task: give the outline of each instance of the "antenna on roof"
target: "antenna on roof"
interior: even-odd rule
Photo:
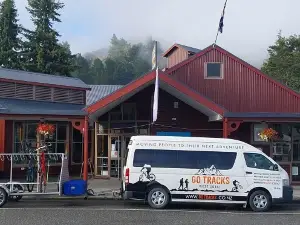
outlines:
[[[223,22],[225,13],[226,3],[227,5],[227,0],[225,0],[225,2],[221,16],[219,23],[218,30],[216,36],[215,41],[213,45],[213,47],[215,47],[217,40],[219,32],[221,33],[223,32],[223,28],[224,24]]]

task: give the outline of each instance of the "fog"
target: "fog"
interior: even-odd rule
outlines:
[[[163,47],[167,48],[175,42],[202,49],[213,43],[215,38],[220,17],[225,0],[154,0],[150,1],[132,0],[121,1],[111,0],[64,0],[65,6],[62,12],[62,23],[55,26],[62,36],[61,39],[70,43],[72,52],[89,52],[107,46],[113,33],[133,42],[141,41],[150,36],[162,43]],[[219,36],[217,44],[234,54],[257,66],[267,57],[267,47],[274,43],[277,34],[281,29],[283,35],[300,34],[300,0],[228,0],[224,21],[224,31]],[[32,25],[25,7],[27,0],[15,0],[19,11],[19,17],[23,25],[30,28]]]

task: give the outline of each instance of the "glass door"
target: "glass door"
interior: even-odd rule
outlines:
[[[118,180],[121,176],[121,156],[122,140],[122,136],[116,135],[118,136],[113,136],[115,135],[111,136],[110,137],[110,176],[113,177],[118,178]]]
[[[97,138],[97,144],[95,148],[95,168],[95,175],[98,176],[104,177],[108,177],[110,176],[109,171],[110,166],[109,155],[109,148],[108,135],[98,135]]]

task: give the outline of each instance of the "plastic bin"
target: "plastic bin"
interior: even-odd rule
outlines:
[[[87,190],[87,182],[83,180],[72,180],[65,182],[63,185],[63,194],[67,196],[78,196],[85,195]]]

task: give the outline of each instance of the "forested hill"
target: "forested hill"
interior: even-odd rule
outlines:
[[[128,83],[151,70],[151,63],[153,47],[153,42],[152,38],[148,38],[144,43],[132,44],[122,38],[119,38],[115,35],[113,35],[110,45],[107,49],[103,49],[83,55],[77,54],[75,58],[75,64],[77,68],[72,74],[72,76],[77,77],[81,79],[88,84],[119,84],[123,85]],[[167,60],[161,57],[163,50],[158,43],[158,51],[160,68],[164,68]]]

